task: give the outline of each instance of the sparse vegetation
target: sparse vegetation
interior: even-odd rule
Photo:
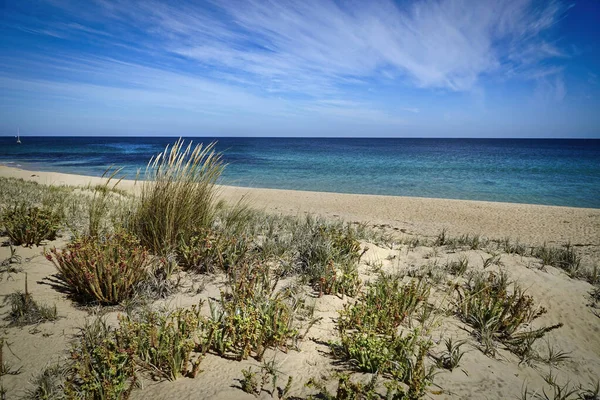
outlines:
[[[460,340],[456,341],[452,338],[448,338],[444,340],[445,350],[437,359],[438,366],[452,371],[459,366],[461,360],[466,351],[460,349],[468,342],[465,340]]]
[[[48,208],[42,208],[34,206],[28,206],[24,204],[14,206],[6,208],[1,215],[0,220],[3,225],[7,235],[13,244],[17,245],[32,246],[34,245],[39,246],[45,240],[55,240],[62,218],[62,216]]]
[[[134,349],[126,348],[119,335],[115,335],[115,331],[107,325],[105,320],[98,318],[83,327],[71,350],[71,359],[65,382],[65,394],[67,398],[82,399],[128,399],[138,380],[135,372]]]
[[[64,385],[67,372],[67,368],[63,365],[56,364],[44,368],[42,372],[34,376],[31,382],[32,388],[28,388],[25,392],[22,400],[61,400],[66,399],[65,394],[65,389]]]
[[[0,193],[0,204],[7,209],[21,214],[8,218],[56,219],[45,226],[70,229],[74,237],[64,249],[50,249],[44,254],[55,265],[66,288],[82,303],[102,306],[119,305],[127,310],[112,327],[102,318],[85,325],[73,343],[70,359],[60,366],[53,365],[34,378],[25,398],[128,399],[140,376],[170,380],[196,376],[207,355],[238,361],[253,358],[263,365],[241,369],[240,389],[259,397],[290,398],[293,378],[278,382],[283,374],[270,355],[298,349],[299,343],[318,320],[329,330],[331,318],[319,308],[333,301],[340,314],[334,321],[339,337],[327,343],[339,372],[331,383],[313,378],[307,385],[317,391],[315,398],[340,399],[419,399],[430,390],[437,368],[469,370],[464,357],[466,341],[448,337],[441,321],[451,320],[461,328],[469,327],[484,353],[494,357],[500,347],[517,355],[522,363],[547,363],[552,369],[572,356],[547,342],[547,349],[541,348],[539,339],[562,324],[536,328],[533,322],[546,312],[515,282],[511,282],[503,267],[512,272],[514,258],[504,253],[539,258],[542,264],[557,267],[596,286],[590,294],[591,311],[597,312],[600,299],[598,267],[586,269],[574,248],[532,247],[506,239],[494,242],[480,235],[449,236],[445,229],[433,239],[403,232],[402,239],[388,232],[389,226],[330,221],[312,216],[292,217],[252,210],[241,202],[232,206],[217,202],[216,184],[224,165],[212,145],[194,147],[179,141],[149,162],[138,198],[111,185],[114,174],[103,184],[79,189],[50,187],[0,178],[0,185],[13,194]],[[10,309],[8,319],[13,326],[56,320],[56,308],[37,304],[27,289],[6,296]],[[149,302],[157,298],[165,299],[177,291],[180,277],[187,286],[195,278],[203,282],[183,288],[196,295],[207,281],[211,291],[207,302],[194,307],[169,309]],[[544,399],[566,398],[595,399],[600,390],[567,383],[560,385],[551,377],[544,391],[523,390],[523,398]],[[367,247],[360,240],[397,250],[383,255],[388,262],[376,260],[360,263]],[[11,255],[1,265],[0,273],[17,271],[14,265],[21,261],[11,245]],[[19,373],[5,361],[0,350],[0,375]],[[455,300],[450,311],[439,304],[440,298]],[[50,235],[30,243],[38,244],[56,237]],[[440,333],[439,351],[431,339]],[[539,262],[532,258],[522,261],[538,267]],[[200,312],[202,305],[208,306],[208,317]],[[16,191],[11,185],[23,185],[23,193]],[[313,341],[322,345],[318,334]],[[529,275],[543,272],[526,270]]]
[[[9,345],[3,337],[0,337],[0,377],[7,375],[17,375],[21,373],[21,368],[16,369],[8,362],[4,358],[4,348],[6,347],[10,349]]]
[[[568,273],[572,277],[578,277],[579,275],[581,264],[581,259],[570,244],[568,244],[561,248],[554,248],[544,245],[544,246],[532,248],[532,256],[541,259],[543,266],[547,265],[562,269]]]
[[[559,323],[555,325],[525,332],[516,332],[524,325],[529,323],[547,311],[543,308],[535,306],[533,298],[525,294],[517,283],[513,284],[512,290],[508,289],[511,283],[505,273],[488,272],[480,274],[473,274],[463,288],[456,288],[459,298],[457,302],[459,317],[474,329],[473,333],[482,345],[484,353],[494,356],[496,351],[495,340],[502,341],[518,354],[525,355],[535,339],[540,339],[545,333],[563,326]]]
[[[182,376],[195,377],[199,369],[201,357],[192,362],[191,357],[192,351],[202,346],[202,319],[199,313],[199,306],[188,310],[184,309],[161,312],[149,310],[143,310],[130,316],[121,316],[119,320],[119,328],[115,333],[121,346],[132,351],[146,371],[161,378],[175,380]]]
[[[51,307],[43,304],[38,304],[33,298],[27,287],[27,278],[26,276],[25,285],[25,292],[18,291],[11,294],[5,298],[5,302],[10,305],[11,310],[7,318],[10,322],[10,325],[21,326],[56,320],[58,318],[56,306]]]

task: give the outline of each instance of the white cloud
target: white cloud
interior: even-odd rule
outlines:
[[[545,60],[564,57],[565,53],[544,35],[563,16],[566,9],[559,1],[537,2],[533,0],[480,1],[462,0],[423,0],[397,5],[389,0],[371,1],[335,2],[331,0],[250,0],[215,2],[202,7],[191,4],[144,1],[128,2],[105,0],[95,0],[102,7],[96,14],[87,9],[78,9],[89,19],[108,19],[137,29],[151,38],[139,44],[139,49],[157,52],[163,57],[169,54],[180,56],[206,66],[221,68],[220,75],[247,79],[270,92],[301,92],[313,95],[331,94],[345,84],[345,80],[400,79],[421,88],[439,88],[457,91],[470,91],[485,74],[508,74],[532,67]],[[123,40],[132,35],[123,29]],[[72,9],[75,3],[67,2],[64,7]],[[81,24],[73,29],[83,30]]]
[[[412,113],[419,113],[420,111],[420,109],[416,107],[404,107],[400,110]]]

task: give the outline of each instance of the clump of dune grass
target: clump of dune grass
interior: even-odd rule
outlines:
[[[137,238],[126,232],[117,232],[106,236],[98,238],[87,236],[76,239],[67,245],[63,250],[55,248],[45,251],[47,259],[53,262],[59,273],[59,277],[79,300],[88,303],[95,303],[109,305],[117,304],[134,296],[136,287],[147,278],[154,261],[145,248],[141,246]]]
[[[120,168],[113,171],[109,168],[102,176],[102,178],[107,178],[103,184],[96,185],[92,188],[93,192],[92,196],[88,201],[87,209],[88,211],[88,227],[87,236],[96,237],[103,233],[108,233],[107,224],[107,218],[110,212],[120,211],[116,204],[112,195],[115,193],[122,197],[127,197],[127,193],[116,188],[123,178],[115,180],[115,176],[122,170]]]
[[[438,366],[452,371],[459,366],[461,360],[465,353],[466,352],[460,348],[468,342],[465,340],[456,340],[456,341],[452,338],[448,338],[444,340],[445,349],[436,359]]]
[[[16,245],[22,245],[30,247],[34,245],[40,245],[43,240],[55,240],[63,216],[48,208],[42,208],[34,206],[27,206],[25,203],[6,208],[0,216],[0,220],[3,225],[7,235],[12,243]]]
[[[574,248],[569,244],[559,248],[551,247],[544,244],[543,246],[532,248],[531,256],[541,259],[543,267],[547,265],[562,269],[570,276],[574,278],[579,277],[581,262],[580,256],[576,253]]]
[[[4,360],[4,347],[6,347],[10,350],[9,344],[7,342],[4,337],[0,337],[0,377],[7,375],[17,375],[21,373],[22,368],[15,369],[12,365]]]
[[[67,366],[56,364],[44,368],[42,372],[33,377],[30,382],[33,387],[26,389],[24,396],[21,398],[24,400],[61,400],[66,399],[64,384],[67,372]]]
[[[204,146],[200,144],[193,147],[191,142],[184,148],[184,141],[180,139],[171,147],[167,146],[164,151],[151,159],[144,173],[138,205],[131,222],[131,228],[140,239],[142,244],[155,254],[166,255],[175,251],[180,243],[187,243],[195,230],[210,227],[214,220],[217,191],[215,185],[224,168],[221,155],[214,150],[215,143]]]
[[[18,291],[11,294],[5,298],[5,302],[10,305],[11,310],[7,318],[11,325],[16,326],[21,326],[35,324],[48,321],[55,321],[58,317],[56,306],[51,307],[43,304],[38,304],[33,298],[31,294],[28,290],[27,281],[27,277],[26,275],[25,284],[25,292]]]
[[[295,270],[312,286],[318,291],[319,295],[328,294],[338,294],[353,296],[357,294],[360,283],[358,276],[358,263],[363,254],[354,232],[349,226],[342,226],[328,225],[320,222],[308,216],[303,229],[295,231],[294,240],[297,244],[297,258]]]
[[[511,350],[523,358],[528,356],[534,342],[549,332],[562,326],[561,323],[546,327],[525,331],[521,329],[543,314],[548,311],[542,307],[536,306],[533,297],[526,295],[524,290],[516,283],[512,283],[505,272],[496,273],[490,272],[486,273],[473,274],[463,288],[457,287],[457,291],[459,298],[457,302],[459,318],[474,328],[474,334],[481,344],[484,353],[492,356],[496,354],[495,340],[503,343]]]

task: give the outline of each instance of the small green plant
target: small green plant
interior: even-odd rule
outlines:
[[[227,272],[231,268],[242,261],[250,253],[250,244],[248,239],[243,236],[235,237],[230,237],[221,232],[211,229],[203,229],[193,234],[187,242],[182,241],[178,247],[177,251],[179,263],[183,269],[196,271],[202,273],[213,273],[219,271]]]
[[[434,243],[434,246],[445,246],[447,243],[448,245],[447,236],[447,230],[444,228],[438,235]]]
[[[247,359],[251,354],[260,362],[267,348],[278,348],[284,350],[293,347],[293,343],[299,338],[298,328],[295,323],[297,313],[301,303],[293,301],[288,290],[274,292],[278,279],[272,276],[269,266],[261,263],[252,262],[239,265],[230,272],[229,282],[231,293],[221,292],[221,299],[218,303],[210,301],[211,317],[208,322],[207,332],[212,349],[222,356],[231,356],[239,360]]]
[[[465,353],[465,352],[460,348],[468,342],[466,340],[462,340],[454,341],[452,337],[444,340],[445,350],[441,356],[437,357],[438,366],[445,369],[452,371],[459,366],[461,360]]]
[[[118,232],[99,238],[86,236],[69,243],[63,251],[55,248],[45,252],[47,259],[53,262],[59,273],[60,277],[76,296],[85,302],[96,302],[102,304],[117,304],[133,296],[135,292],[136,285],[146,279],[153,263],[152,259],[146,249],[142,247],[136,238],[125,232]]]
[[[256,376],[256,372],[253,372],[251,368],[241,370],[244,379],[240,380],[241,385],[241,389],[245,392],[256,396],[260,395],[261,391],[258,380]]]
[[[12,326],[21,326],[39,323],[49,321],[54,321],[58,318],[56,306],[52,307],[35,302],[32,296],[28,291],[27,282],[27,275],[25,281],[25,292],[16,291],[5,298],[5,302],[9,303],[11,310],[7,318]]]
[[[464,275],[468,268],[469,262],[468,257],[464,254],[457,259],[459,260],[451,261],[447,262],[445,268],[448,272],[454,275],[459,276]]]
[[[200,315],[200,306],[196,306],[191,309],[180,309],[170,312],[163,312],[144,310],[135,315],[119,316],[119,329],[115,332],[119,342],[127,349],[131,349],[138,358],[142,366],[151,373],[170,380],[175,380],[182,376],[195,377],[199,369],[201,357],[192,363],[191,358],[192,351],[201,347],[201,331],[203,319]]]
[[[4,360],[4,349],[5,345],[10,351],[9,345],[4,338],[0,337],[0,377],[7,375],[17,375],[21,373],[21,368],[15,369],[9,363]]]
[[[268,393],[273,397],[277,392],[277,398],[281,400],[287,399],[293,382],[292,376],[288,376],[287,384],[282,388],[277,385],[278,380],[281,373],[277,368],[275,359],[268,362],[264,361],[260,368],[261,376],[262,374],[260,381],[258,380],[257,373],[252,371],[251,367],[246,370],[241,370],[243,377],[240,381],[241,388],[244,392],[258,396],[264,391]],[[268,388],[270,384],[271,389]]]
[[[64,384],[66,379],[67,369],[64,365],[56,365],[48,366],[39,374],[33,377],[31,383],[33,387],[26,390],[22,400],[62,400],[66,399],[64,392],[65,388]]]
[[[327,387],[327,383],[325,378],[318,379],[316,378],[311,378],[305,385],[306,387],[317,390],[317,394],[309,396],[309,399],[343,400],[372,400],[380,398],[379,394],[376,391],[376,386],[379,375],[375,374],[368,382],[358,382],[351,380],[349,375],[341,373],[342,374],[337,374],[337,388],[334,394],[330,393]]]
[[[489,267],[493,265],[501,266],[502,264],[501,259],[501,255],[499,254],[492,254],[491,256],[485,259],[482,258],[483,262],[483,269],[487,269]]]
[[[542,361],[550,365],[550,366],[554,366],[558,364],[566,361],[572,357],[569,356],[570,352],[566,352],[556,348],[551,344],[550,340],[546,339],[547,351],[547,356],[542,358]]]
[[[132,349],[127,349],[124,344],[111,328],[101,319],[97,319],[81,328],[81,334],[72,347],[70,366],[65,378],[65,394],[67,398],[82,399],[128,399],[137,381],[135,369],[134,353]]]
[[[355,304],[346,304],[340,314],[338,326],[342,332],[348,329],[366,329],[390,335],[395,333],[399,325],[405,321],[426,302],[429,296],[431,286],[423,279],[404,282],[400,276],[382,274],[359,299]]]
[[[43,240],[55,240],[62,218],[60,215],[50,209],[32,206],[28,206],[24,204],[5,209],[0,219],[5,228],[6,234],[14,245],[22,245],[30,247],[34,245],[40,245]]]
[[[9,244],[10,248],[10,256],[0,262],[0,281],[4,280],[5,273],[8,280],[11,276],[11,274],[20,272],[23,270],[19,267],[17,267],[13,264],[22,264],[22,257],[17,254],[17,249],[11,244]]]

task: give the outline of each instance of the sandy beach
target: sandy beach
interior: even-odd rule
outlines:
[[[292,215],[306,213],[312,213],[331,218],[341,218],[347,221],[357,221],[385,225],[414,234],[433,236],[446,228],[451,235],[479,233],[497,239],[508,237],[532,244],[554,243],[561,244],[569,242],[574,245],[595,248],[600,247],[600,209],[595,209],[476,201],[389,196],[348,194],[223,186],[221,190],[222,198],[233,203],[244,196],[255,208]],[[103,182],[102,178],[52,172],[29,171],[0,165],[0,176],[19,178],[50,185],[69,185],[84,186]],[[119,183],[119,187],[128,190],[135,190],[135,181],[124,180]]]
[[[402,236],[433,238],[444,228],[450,236],[478,234],[491,239],[509,238],[532,246],[546,244],[559,246],[570,243],[576,247],[586,268],[600,263],[600,209],[594,209],[455,200],[310,192],[253,188],[221,187],[221,197],[231,203],[243,198],[254,207],[272,213],[291,215],[312,214],[381,226],[387,231]],[[534,322],[536,327],[563,322],[563,327],[547,335],[548,343],[568,353],[568,359],[559,365],[521,363],[515,355],[503,349],[493,358],[480,352],[468,329],[454,317],[444,316],[434,334],[435,352],[441,351],[443,334],[468,341],[469,347],[459,368],[453,371],[441,371],[425,398],[474,399],[518,398],[525,386],[537,390],[544,387],[548,372],[558,375],[561,384],[592,386],[600,375],[600,320],[590,306],[589,294],[593,286],[582,280],[569,278],[564,271],[553,267],[535,268],[539,259],[503,253],[497,267],[519,282],[547,312]],[[10,351],[4,351],[5,359],[22,368],[20,375],[4,376],[3,386],[8,392],[8,399],[19,398],[36,372],[64,357],[73,336],[90,316],[90,312],[78,307],[64,294],[53,289],[45,281],[56,272],[52,264],[42,257],[40,247],[18,249],[23,259],[23,268],[28,274],[29,289],[38,301],[56,305],[60,319],[38,325],[33,329],[15,327],[3,328],[2,335],[10,345]],[[265,358],[276,357],[283,377],[293,376],[292,395],[304,398],[310,392],[303,384],[312,377],[327,375],[338,368],[329,355],[326,342],[335,339],[335,322],[338,311],[351,299],[337,296],[323,296],[315,299],[316,315],[323,319],[310,330],[309,338],[300,342],[298,351],[283,353],[270,350]],[[133,391],[132,399],[193,398],[230,399],[255,398],[239,389],[242,368],[261,365],[252,359],[237,362],[209,354],[202,363],[201,372],[195,379],[181,378],[173,382],[145,380],[142,388]],[[429,245],[391,249],[362,241],[361,248],[368,248],[359,267],[361,281],[368,282],[374,280],[373,265],[377,262],[384,271],[402,271],[421,266],[435,266],[465,257],[474,270],[484,270],[483,260],[494,254],[484,249],[437,249]],[[47,185],[94,185],[104,182],[101,178],[50,172],[29,171],[0,165],[0,176],[30,180]],[[214,279],[203,282],[203,290],[195,293],[179,293],[162,302],[171,306],[189,306],[201,300],[217,296],[223,282]],[[24,287],[25,274],[18,273],[0,282],[0,296],[5,296]],[[136,191],[135,181],[121,181],[118,188]],[[63,247],[68,238],[60,238],[48,245]],[[9,247],[0,247],[0,261],[9,255]],[[114,322],[119,311],[112,311],[106,317]],[[266,392],[260,394],[260,398],[272,398]],[[6,305],[2,309],[3,315],[9,311]]]

